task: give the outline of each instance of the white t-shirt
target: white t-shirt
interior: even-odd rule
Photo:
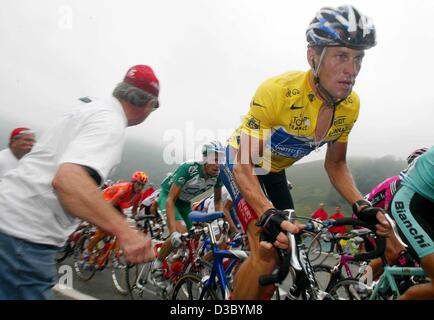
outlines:
[[[19,161],[12,152],[10,148],[8,148],[1,151],[0,152],[0,181],[2,177],[8,170],[10,170],[14,168],[18,165]]]
[[[52,186],[52,181],[60,164],[69,163],[84,165],[92,168],[99,173],[103,181],[113,174],[114,169],[120,164],[125,137],[125,129],[127,125],[127,119],[120,103],[114,97],[103,101],[95,99],[88,103],[79,101],[77,105],[42,135],[31,151],[21,159],[18,166],[5,174],[0,182],[0,231],[6,234],[35,243],[62,246],[70,233],[74,231],[80,220],[64,211],[58,199]]]

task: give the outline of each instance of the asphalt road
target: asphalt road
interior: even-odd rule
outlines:
[[[83,281],[73,272],[72,290],[68,288],[55,291],[55,298],[60,300],[71,299],[71,295],[75,297],[77,291],[87,296],[79,297],[81,299],[88,299],[93,298],[103,300],[129,300],[131,299],[129,295],[121,295],[115,288],[112,279],[111,268],[107,268],[101,271],[97,271],[93,277],[88,281]],[[59,266],[65,265],[69,266],[73,269],[73,261],[71,257],[63,261]],[[150,300],[154,300],[157,298],[147,293],[143,298]]]
[[[65,300],[66,299],[91,299],[114,300],[129,300],[131,299],[129,295],[121,295],[115,288],[112,281],[111,270],[109,267],[101,271],[97,271],[93,278],[88,281],[82,281],[73,271],[72,273],[73,280],[72,283],[72,289],[55,290],[55,299]],[[325,256],[317,261],[323,260],[323,263],[330,265],[334,265],[337,261],[336,257],[330,256]],[[289,288],[292,283],[291,277],[289,277],[282,283],[281,292],[283,292]],[[73,262],[71,257],[59,264],[59,267],[63,265],[70,266],[72,271],[73,269]],[[143,298],[146,300],[155,300],[159,298],[146,292]],[[317,279],[320,283],[325,281],[325,279]]]

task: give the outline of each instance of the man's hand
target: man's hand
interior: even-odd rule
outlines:
[[[151,240],[148,235],[146,238],[145,235],[136,230],[129,228],[127,232],[121,237],[119,237],[120,244],[124,255],[126,260],[130,263],[136,264],[148,262],[154,260],[155,256]]]
[[[289,245],[288,238],[286,234],[288,232],[295,234],[301,231],[304,227],[304,225],[297,223],[291,223],[288,219],[288,212],[279,210],[272,208],[266,211],[261,217],[256,225],[262,228],[260,239],[260,245],[267,249],[271,249],[273,246],[279,248],[284,249],[288,249]]]
[[[171,233],[170,238],[171,243],[174,248],[177,248],[181,246],[182,244],[181,234],[179,232],[175,231],[176,232]]]
[[[387,238],[392,230],[392,227],[388,220],[386,219],[384,210],[380,208],[368,206],[369,205],[364,205],[356,214],[359,220],[369,223],[367,224],[375,225],[377,230],[376,234]]]
[[[392,231],[392,227],[388,220],[386,218],[382,211],[378,211],[376,215],[377,220],[379,223],[380,224],[376,224],[376,230],[377,228],[376,234],[380,236],[386,237],[390,237],[389,236]]]

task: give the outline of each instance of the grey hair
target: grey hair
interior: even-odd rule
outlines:
[[[155,96],[136,87],[130,84],[125,82],[120,82],[116,87],[113,92],[113,96],[119,100],[123,100],[137,107],[144,107],[149,101],[154,99],[156,100]]]

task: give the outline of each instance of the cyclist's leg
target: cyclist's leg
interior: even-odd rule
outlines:
[[[396,264],[400,254],[405,248],[404,244],[401,243],[394,232],[391,232],[389,236],[386,240],[385,256],[388,263],[392,265]]]
[[[158,214],[158,201],[154,201],[151,205],[149,209],[151,216],[152,214],[155,218],[153,219],[157,222],[159,217]]]
[[[260,230],[255,224],[257,220],[253,220],[247,227],[248,240],[250,248],[250,255],[240,266],[234,278],[234,288],[232,298],[237,300],[240,299],[255,299],[253,300],[271,298],[275,289],[273,285],[263,287],[259,285],[259,277],[262,275],[267,275],[272,273],[277,263],[277,255],[275,249],[265,249],[259,245],[259,238]]]
[[[388,264],[392,265],[396,265],[401,252],[405,251],[405,246],[399,241],[394,232],[392,232],[386,240],[385,257]],[[381,258],[377,258],[369,261],[369,267],[371,268],[374,279],[378,278],[384,271],[383,266],[383,262]],[[374,248],[370,248],[368,251],[374,250]]]
[[[160,262],[164,261],[171,252],[176,248],[172,245],[170,237],[164,242],[164,243],[161,247],[157,259]],[[175,225],[176,231],[180,233],[183,233],[187,231],[186,227],[184,222],[183,224],[183,220],[176,220]]]
[[[97,243],[103,239],[108,235],[105,231],[98,227],[96,230],[95,234],[91,238],[86,249],[88,253],[91,253],[95,247]]]
[[[395,195],[390,208],[392,216],[396,222],[399,229],[400,235],[404,242],[409,245],[408,250],[416,260],[420,261],[421,266],[432,280],[434,276],[434,243],[433,239],[434,221],[434,216],[432,213],[434,210],[434,203],[424,198],[406,186],[402,186]],[[434,287],[432,281],[426,284],[416,285],[407,290],[401,299],[434,299]]]
[[[234,289],[232,294],[232,298],[237,299],[259,299],[272,296],[274,289],[273,285],[265,287],[259,286],[259,277],[262,275],[271,274],[277,263],[277,255],[274,249],[267,250],[259,246],[259,237],[260,229],[254,225],[258,218],[256,214],[242,197],[234,179],[231,169],[232,169],[231,159],[235,152],[228,147],[226,157],[228,163],[221,166],[220,176],[232,198],[239,222],[244,233],[247,233],[250,250],[250,256],[241,265],[234,278]]]
[[[182,205],[180,205],[179,201],[176,201],[174,206],[175,214],[175,228],[177,232],[182,233],[187,231],[186,225],[186,221],[185,221],[183,216],[180,211],[180,206],[182,209]],[[159,266],[160,264],[174,249],[172,245],[170,237],[169,237],[162,246],[159,252],[157,259],[158,260],[155,266]],[[160,194],[159,202],[162,212],[166,211],[165,206],[167,196],[164,194]],[[167,224],[167,217],[166,222]]]

